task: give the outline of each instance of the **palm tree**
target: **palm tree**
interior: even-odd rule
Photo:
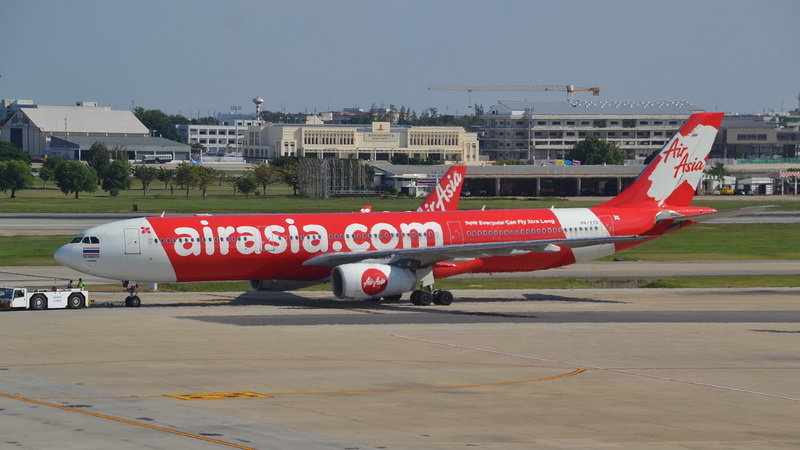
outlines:
[[[721,189],[726,187],[725,182],[725,177],[729,175],[727,168],[721,163],[716,163],[711,167],[707,169],[706,173],[714,179],[718,181],[720,185]]]

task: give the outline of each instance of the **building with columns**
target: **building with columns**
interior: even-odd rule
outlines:
[[[284,156],[316,157],[321,158],[333,157],[388,162],[394,154],[403,153],[410,157],[429,158],[447,163],[454,163],[472,165],[480,163],[477,133],[465,131],[462,127],[417,127],[392,125],[388,122],[375,122],[370,125],[337,125],[317,123],[297,124],[277,124],[269,123],[248,128],[243,144],[243,156],[250,161],[266,160]]]

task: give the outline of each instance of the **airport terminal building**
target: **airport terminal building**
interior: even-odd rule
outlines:
[[[622,102],[618,101],[531,102],[526,101],[499,101],[482,117],[481,153],[489,160],[517,159],[537,164],[556,159],[563,159],[576,143],[593,134],[614,143],[628,154],[628,159],[640,163],[653,152],[661,149],[692,113],[702,111],[687,101]]]
[[[346,159],[359,159],[377,162],[388,162],[394,154],[403,153],[410,157],[429,158],[447,163],[454,163],[472,165],[480,163],[477,133],[465,131],[462,127],[438,127],[400,126],[392,125],[388,122],[375,122],[370,125],[336,125],[316,123],[299,125],[295,124],[276,124],[270,123],[249,128],[243,144],[243,155],[247,161],[257,161],[277,158],[283,156],[292,156],[326,158],[335,157]]]

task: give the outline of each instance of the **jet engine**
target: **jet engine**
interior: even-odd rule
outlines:
[[[351,299],[360,300],[400,295],[406,292],[414,290],[417,280],[416,274],[410,270],[382,264],[354,263],[341,265],[334,268],[331,275],[331,284],[334,296],[340,299]]]

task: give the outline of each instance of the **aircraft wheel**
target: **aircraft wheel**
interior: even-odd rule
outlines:
[[[33,310],[42,310],[46,309],[47,305],[47,301],[45,295],[38,294],[31,297],[30,304],[30,308]]]
[[[402,294],[397,294],[399,295],[395,295],[385,296],[384,295],[383,300],[388,301],[393,301],[395,302],[400,300],[402,296]]]
[[[422,306],[426,306],[430,305],[433,299],[433,295],[430,291],[422,290],[418,290],[417,301],[418,301],[417,305]]]
[[[126,307],[139,307],[141,303],[141,301],[139,297],[134,295],[126,298],[125,303]]]
[[[84,306],[84,299],[83,295],[78,293],[74,293],[69,296],[67,302],[67,307],[71,309],[78,309]]]
[[[444,290],[446,291],[440,291],[439,296],[439,302],[438,304],[446,306],[451,304],[454,298],[453,294],[449,291]]]

